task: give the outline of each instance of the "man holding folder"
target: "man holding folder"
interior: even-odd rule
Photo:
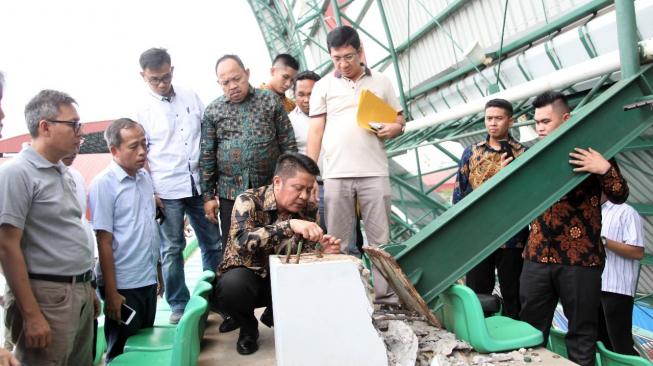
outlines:
[[[336,71],[326,76],[315,84],[310,101],[310,125],[306,153],[316,162],[323,147],[323,175],[325,191],[325,206],[327,213],[327,230],[330,235],[344,239],[352,237],[355,222],[354,201],[359,200],[368,245],[375,246],[389,243],[389,220],[391,197],[387,159],[383,144],[384,140],[396,137],[403,132],[405,121],[401,113],[401,107],[388,78],[378,72],[373,72],[361,62],[363,52],[357,32],[349,26],[341,26],[331,31],[327,38],[327,46]],[[374,131],[358,126],[357,119],[360,96],[366,89],[397,111],[393,122],[383,123]],[[397,296],[389,289],[385,279],[373,269],[376,303],[393,304],[397,302]],[[343,240],[341,244],[341,252],[345,253],[349,244]]]

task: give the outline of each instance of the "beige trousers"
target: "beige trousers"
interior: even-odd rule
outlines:
[[[23,364],[31,366],[79,366],[92,365],[93,318],[94,312],[93,298],[94,291],[89,282],[72,284],[37,280],[30,280],[31,287],[42,312],[50,327],[52,336],[50,345],[44,349],[26,348],[23,330],[23,317],[8,286],[5,297],[6,325],[15,346],[15,355]]]
[[[355,201],[358,200],[368,245],[376,247],[389,243],[391,195],[389,177],[365,177],[363,178],[333,178],[324,180],[324,190],[325,207],[327,218],[327,233],[341,240],[341,253],[348,254],[347,248],[355,230]],[[398,298],[389,287],[386,280],[374,267],[372,273],[374,284],[376,303],[389,304],[398,304]]]

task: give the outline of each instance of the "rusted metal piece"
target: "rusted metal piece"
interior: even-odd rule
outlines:
[[[441,324],[428,307],[426,303],[409,280],[393,257],[383,249],[366,246],[363,249],[379,272],[384,276],[388,283],[398,296],[403,304],[407,309],[415,311],[424,316],[431,325],[442,328]]]
[[[297,254],[295,261],[295,264],[298,264],[300,259],[302,248],[304,241],[303,237],[302,239],[300,239],[298,243]]]
[[[285,263],[289,263],[291,254],[292,246],[292,244],[293,240],[289,240],[286,246],[286,254]]]

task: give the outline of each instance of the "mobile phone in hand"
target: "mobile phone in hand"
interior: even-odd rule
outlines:
[[[136,313],[136,311],[135,310],[124,303],[121,306],[121,318],[120,323],[122,324],[129,325],[133,319]]]
[[[501,152],[507,154],[506,158],[514,158],[514,157],[511,146],[510,145],[508,141],[508,140],[503,139],[505,140],[499,140],[499,142],[501,146]]]
[[[382,123],[374,122],[370,122],[368,123],[370,127],[370,128],[376,132],[382,129],[383,128],[383,124]]]

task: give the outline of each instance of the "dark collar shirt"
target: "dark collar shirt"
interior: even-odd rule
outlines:
[[[496,150],[489,145],[489,135],[485,140],[475,144],[469,145],[464,151],[460,160],[454,188],[452,202],[455,204],[461,200],[493,176],[498,173],[501,168],[501,157],[503,151]],[[504,244],[501,248],[524,248],[529,234],[527,226],[519,232]],[[524,152],[526,148],[510,136],[508,142],[510,146],[514,157],[516,158]]]
[[[223,95],[207,106],[202,122],[200,149],[201,188],[205,202],[217,197],[233,200],[241,193],[248,189],[263,186],[271,183],[277,158],[283,153],[297,151],[294,132],[287,114],[278,97],[273,92],[256,89],[250,86],[247,97],[241,103],[232,103]]]
[[[269,254],[287,254],[287,246],[290,242],[292,253],[296,253],[299,241],[290,228],[289,219],[298,219],[315,222],[317,215],[317,207],[310,203],[304,210],[293,214],[288,213],[280,214],[278,210],[272,184],[260,188],[248,190],[237,197],[233,207],[229,237],[223,260],[218,271],[221,275],[232,268],[241,267],[249,268],[261,277],[266,277],[269,272]],[[315,243],[303,242],[302,251],[315,250]]]
[[[524,258],[533,262],[572,265],[591,267],[604,264],[605,252],[600,238],[602,225],[601,205],[600,200],[602,192],[606,194],[608,200],[616,204],[624,203],[628,197],[629,191],[627,183],[621,174],[615,160],[609,160],[612,166],[604,176],[592,174],[533,221],[527,246],[524,252]]]

